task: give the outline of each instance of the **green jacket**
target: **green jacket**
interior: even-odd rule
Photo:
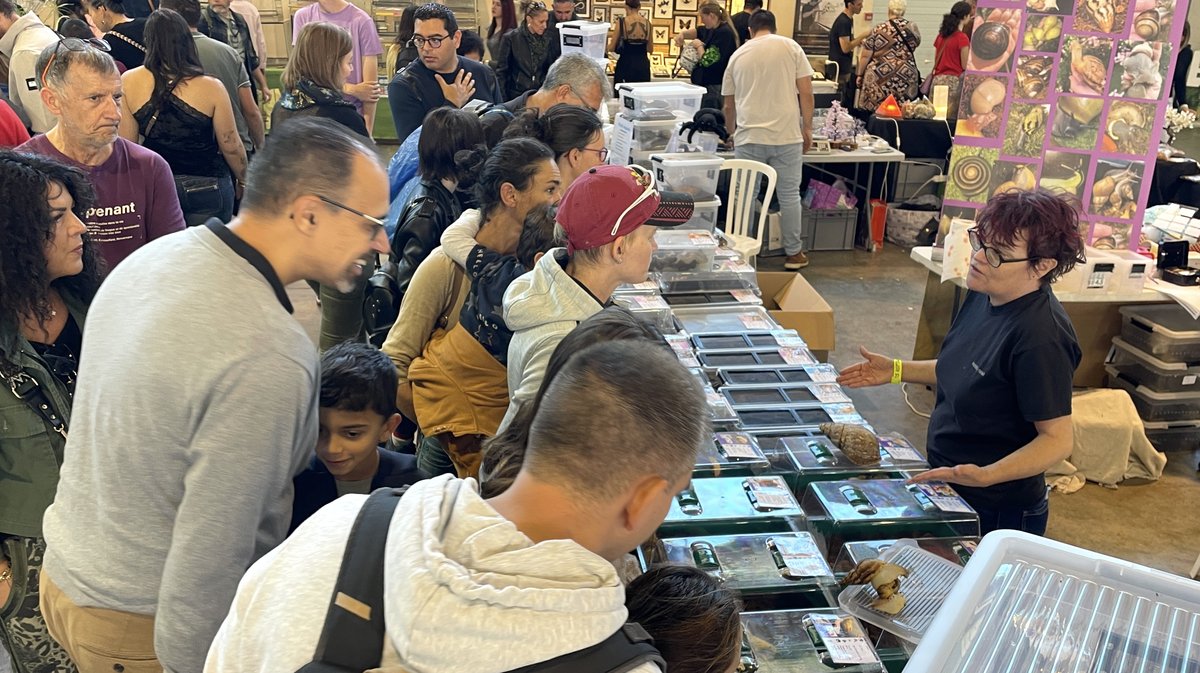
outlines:
[[[14,394],[7,382],[0,381],[0,536],[42,537],[42,515],[55,496],[64,455],[65,439],[57,433],[21,399]],[[47,366],[28,341],[17,330],[16,325],[2,325],[0,329],[0,343],[17,343],[18,351],[7,357],[39,383],[70,428],[70,400],[64,386],[48,371]],[[86,312],[86,305],[66,293],[61,293],[69,311],[82,331]]]

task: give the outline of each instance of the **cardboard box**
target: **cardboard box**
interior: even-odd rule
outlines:
[[[775,321],[785,328],[796,330],[808,345],[809,349],[822,361],[827,361],[828,353],[835,348],[835,331],[833,310],[814,288],[797,272],[757,272],[757,278],[764,306]]]

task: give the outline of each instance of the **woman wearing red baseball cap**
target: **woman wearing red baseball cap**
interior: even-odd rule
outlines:
[[[533,270],[514,281],[504,296],[504,320],[513,334],[508,353],[508,384],[511,401],[501,429],[506,427],[518,408],[536,395],[551,354],[561,339],[581,321],[602,310],[619,284],[644,282],[656,244],[653,239],[657,227],[677,226],[692,218],[693,201],[690,195],[658,191],[652,173],[638,166],[603,165],[589,170],[571,183],[559,206],[556,219],[567,247],[553,249],[539,260]]]

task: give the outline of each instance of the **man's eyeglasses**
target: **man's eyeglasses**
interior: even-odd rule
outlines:
[[[635,164],[630,164],[627,168],[640,174],[641,178],[639,181],[644,185],[644,192],[626,208],[617,219],[610,233],[610,236],[616,236],[623,220],[630,212],[643,202],[648,199],[657,194],[656,183],[653,173],[649,170]]]
[[[973,251],[977,252],[983,250],[985,255],[985,259],[991,267],[998,268],[1003,264],[1010,263],[1034,261],[1041,258],[1030,256],[1030,257],[1010,259],[1003,257],[998,250],[983,243],[976,228],[968,229],[968,238]]]
[[[372,224],[380,230],[385,229],[385,222],[381,219],[367,214],[359,210],[352,208],[332,199],[317,194],[318,199],[330,205],[359,216],[363,218]],[[376,230],[375,234],[379,233]]]
[[[426,37],[418,35],[414,35],[410,40],[409,45],[418,49],[423,49],[427,43],[433,49],[440,48],[445,40],[451,39],[449,35],[437,37]]]
[[[597,111],[599,106],[594,107],[572,86],[574,85],[567,84],[568,89],[580,102],[583,106],[594,111]]]
[[[607,148],[596,149],[584,147],[585,148],[580,148],[582,151],[595,152],[598,154],[599,160],[602,163],[606,162],[610,152]]]
[[[64,48],[68,51],[84,51],[88,49],[95,49],[108,53],[111,49],[109,44],[100,38],[93,38],[84,39],[60,36],[50,57],[41,75],[40,85],[45,87],[48,74],[56,60],[60,50]]]

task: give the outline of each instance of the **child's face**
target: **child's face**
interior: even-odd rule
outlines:
[[[353,411],[322,407],[319,411],[319,436],[316,451],[318,457],[336,480],[356,481],[372,478],[378,467],[378,445],[387,439],[395,425],[391,418],[382,416],[373,410]]]

